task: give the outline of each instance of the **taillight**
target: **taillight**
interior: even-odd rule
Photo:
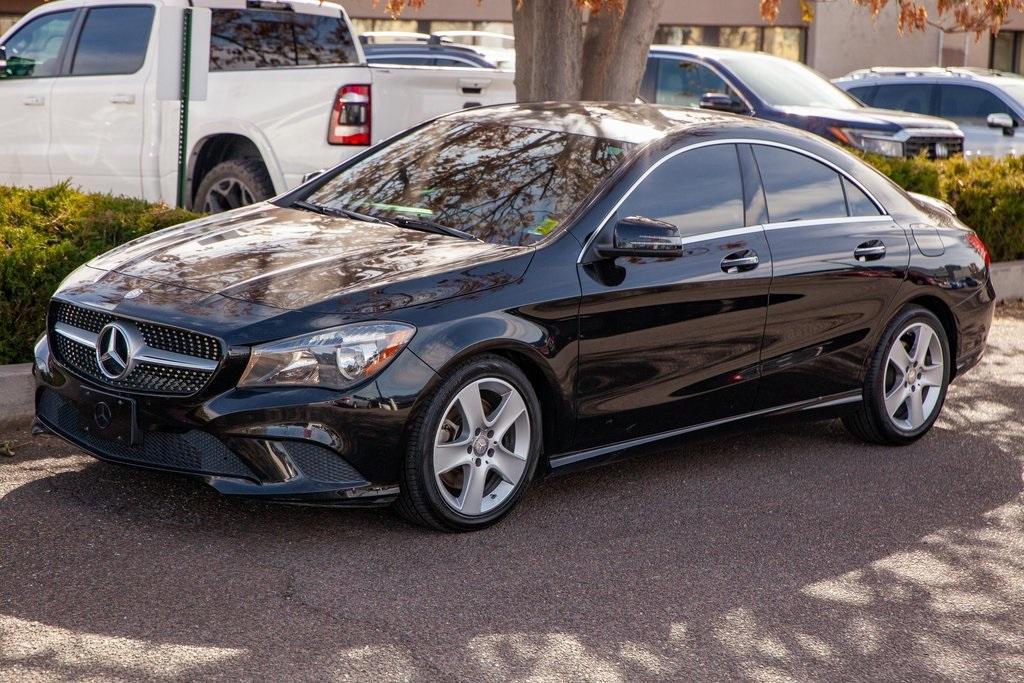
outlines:
[[[969,245],[980,255],[983,257],[986,268],[990,267],[991,263],[991,260],[989,252],[986,246],[977,234],[972,232],[968,234],[967,240]]]
[[[345,85],[339,89],[334,101],[331,114],[327,140],[331,145],[369,145],[371,141],[371,85]]]

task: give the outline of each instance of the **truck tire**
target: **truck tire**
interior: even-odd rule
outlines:
[[[193,209],[206,213],[218,213],[268,199],[275,194],[272,182],[264,165],[261,161],[253,159],[231,159],[217,164],[203,178],[196,193]]]

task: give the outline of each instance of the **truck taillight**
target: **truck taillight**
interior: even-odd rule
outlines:
[[[339,89],[333,103],[327,139],[331,145],[369,145],[371,141],[371,85],[345,85]]]

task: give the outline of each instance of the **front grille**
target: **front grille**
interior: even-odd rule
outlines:
[[[288,456],[305,476],[315,481],[327,483],[344,483],[363,482],[364,478],[350,464],[328,448],[310,443],[296,441],[283,444]]]
[[[962,154],[963,150],[963,138],[955,137],[931,136],[915,136],[907,139],[904,146],[906,156],[913,157],[924,154],[933,159],[936,158],[935,147],[937,143],[944,143],[947,148],[948,156],[952,156]]]
[[[128,376],[118,380],[110,380],[99,370],[94,347],[52,332],[50,338],[51,346],[58,361],[68,368],[93,381],[121,389],[173,395],[190,395],[198,392],[209,382],[215,371],[179,367],[141,361]],[[130,321],[138,330],[148,347],[179,354],[200,360],[219,362],[222,357],[222,346],[216,338],[194,332],[147,322]],[[55,301],[51,317],[53,323],[62,323],[97,335],[109,322],[125,320],[113,314]]]
[[[134,446],[106,440],[84,431],[78,410],[73,403],[54,390],[46,388],[41,391],[37,408],[37,415],[58,433],[103,458],[127,463],[196,474],[238,477],[258,480],[252,471],[217,438],[205,432],[194,430],[184,433],[146,432],[140,445]]]

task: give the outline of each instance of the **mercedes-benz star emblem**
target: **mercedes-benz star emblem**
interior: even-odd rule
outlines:
[[[105,429],[110,426],[112,419],[112,412],[110,406],[104,402],[100,402],[95,405],[94,412],[94,423],[101,429]]]
[[[138,297],[144,293],[144,289],[136,288],[129,291],[123,295],[123,299],[129,300],[134,299]]]
[[[126,376],[132,368],[133,354],[135,350],[132,340],[133,336],[129,330],[120,323],[110,323],[101,330],[97,338],[96,347],[97,362],[101,371],[108,379],[117,380]]]

